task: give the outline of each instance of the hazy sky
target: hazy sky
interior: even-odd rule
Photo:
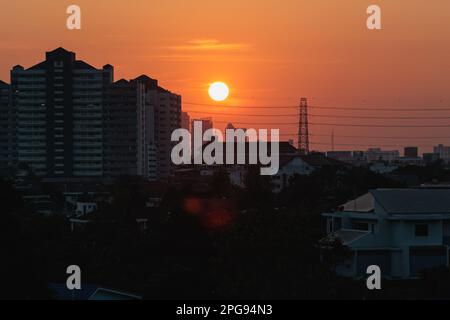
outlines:
[[[230,0],[222,1],[200,0],[72,0],[0,0],[0,79],[9,81],[9,71],[13,65],[19,64],[28,67],[42,60],[46,51],[62,46],[77,53],[78,58],[99,67],[109,62],[116,67],[116,79],[135,77],[144,73],[159,80],[161,85],[182,95],[185,102],[212,103],[207,94],[208,83],[219,80],[225,81],[232,89],[227,105],[260,106],[274,106],[274,108],[253,110],[230,107],[197,107],[185,105],[184,109],[231,114],[226,116],[214,116],[219,129],[225,125],[218,121],[277,123],[296,122],[296,110],[274,109],[278,106],[296,105],[302,96],[309,97],[311,106],[374,107],[372,111],[361,111],[310,109],[313,115],[439,117],[443,119],[418,120],[414,119],[354,119],[311,117],[310,123],[408,125],[450,125],[450,111],[403,112],[399,113],[376,110],[382,107],[398,109],[412,107],[450,106],[450,0],[371,0]],[[370,145],[432,145],[438,143],[450,144],[450,139],[370,139],[365,136],[426,137],[450,137],[450,126],[431,128],[390,128],[334,127],[336,149],[365,149]],[[71,4],[78,4],[82,10],[82,31],[69,31],[66,27],[66,7]],[[371,31],[366,28],[366,9],[371,4],[379,4],[382,10],[382,31]],[[310,129],[313,142],[329,144],[332,126],[312,124]],[[240,127],[279,127],[284,134],[297,132],[297,125],[260,125],[244,124]],[[315,144],[312,149],[330,149],[329,145]],[[247,114],[273,114],[273,117],[254,117]],[[350,147],[338,144],[357,144]],[[341,137],[350,135],[358,138]]]

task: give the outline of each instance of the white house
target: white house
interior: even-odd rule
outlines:
[[[337,212],[326,213],[322,214],[327,220],[327,236],[319,242],[325,254],[335,239],[340,239],[341,243],[349,249],[350,254],[346,262],[340,263],[336,270],[338,274],[355,278],[365,275],[368,265],[378,265],[381,269],[384,277],[394,279],[417,278],[422,270],[442,266],[449,266],[450,224],[450,189],[423,189],[377,189],[342,206]]]
[[[314,172],[317,168],[310,164],[300,155],[295,155],[280,159],[280,167],[278,173],[272,177],[273,190],[276,194],[280,192],[289,185],[289,180],[295,175],[309,175]]]
[[[273,192],[280,193],[285,188],[289,186],[290,179],[296,175],[311,175],[316,170],[326,167],[340,167],[347,166],[345,163],[325,156],[324,154],[317,153],[307,155],[293,154],[280,156],[280,167],[278,173],[272,177]]]

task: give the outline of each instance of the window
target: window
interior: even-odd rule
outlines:
[[[353,228],[354,230],[365,231],[369,231],[369,223],[361,222],[353,222]]]
[[[428,225],[426,224],[417,224],[415,227],[415,236],[418,237],[427,237],[429,232],[428,231]]]

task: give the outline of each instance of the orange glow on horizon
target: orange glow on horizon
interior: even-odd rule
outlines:
[[[301,97],[308,97],[311,106],[387,106],[395,108],[450,105],[448,85],[450,81],[450,44],[442,39],[450,39],[450,0],[436,0],[428,3],[420,0],[396,1],[378,0],[377,4],[383,9],[383,31],[372,33],[366,29],[366,3],[356,0],[331,1],[327,0],[285,0],[282,6],[276,0],[230,0],[225,2],[172,0],[134,0],[125,2],[105,0],[77,0],[82,12],[82,30],[72,31],[66,28],[66,7],[72,3],[67,0],[19,0],[3,2],[0,16],[0,79],[9,82],[9,72],[13,66],[19,64],[28,67],[43,60],[46,52],[61,46],[77,53],[77,58],[98,67],[108,63],[115,67],[116,79],[124,78],[128,79],[145,74],[157,79],[163,87],[182,95],[184,102],[193,102],[212,106],[191,105],[184,103],[183,109],[191,113],[192,118],[212,116],[217,129],[223,129],[229,121],[237,127],[277,128],[281,130],[283,140],[295,139],[297,130],[295,109],[276,109],[280,106],[298,105]],[[345,136],[447,136],[448,129],[439,127],[426,129],[400,128],[377,129],[361,127],[334,127],[320,123],[348,123],[373,124],[376,120],[360,119],[339,119],[332,116],[355,116],[355,111],[311,109],[310,128],[314,150],[330,150],[331,132],[335,133],[336,149],[368,149],[355,145],[410,144],[410,141],[370,140],[363,138],[345,138]],[[213,104],[207,93],[210,79],[219,79],[229,84],[232,95],[222,102]],[[442,120],[422,121],[426,124],[446,124],[445,113],[425,111],[417,116],[443,116]],[[440,141],[419,141],[414,144],[450,144],[444,138]],[[272,109],[260,109],[234,108],[230,106],[272,106]],[[357,114],[377,117],[380,113],[374,108]],[[401,124],[416,124],[415,120],[405,120]],[[376,123],[399,123],[390,119]],[[389,113],[393,116],[405,115],[400,113]],[[344,144],[355,144],[351,148]]]

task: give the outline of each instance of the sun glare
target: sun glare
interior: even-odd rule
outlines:
[[[229,94],[229,89],[227,85],[225,83],[221,82],[215,82],[210,85],[209,90],[209,96],[215,101],[219,102],[224,101],[228,98]]]

